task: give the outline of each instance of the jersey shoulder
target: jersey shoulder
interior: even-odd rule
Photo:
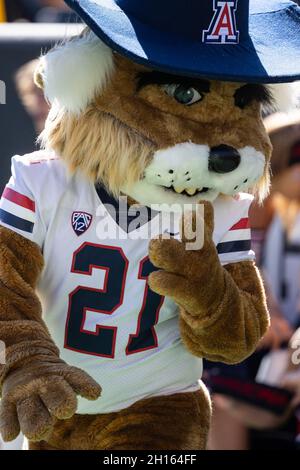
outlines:
[[[253,261],[255,256],[251,248],[251,233],[249,221],[249,209],[254,198],[251,194],[240,194],[234,197],[221,197],[214,203],[215,213],[215,225],[214,240],[216,244],[220,260],[223,265],[243,261]]]
[[[27,188],[32,196],[37,202],[49,199],[49,195],[51,195],[51,199],[55,196],[59,197],[60,194],[65,190],[69,176],[67,169],[63,161],[53,153],[45,151],[37,151],[32,153],[23,155],[17,155],[12,158],[12,180],[17,187],[22,188],[22,187]]]
[[[17,155],[12,158],[12,170],[13,176],[19,176],[31,182],[35,188],[37,185],[44,185],[48,180],[48,184],[57,181],[57,183],[66,181],[67,177],[67,171],[63,161],[53,153],[44,151],[37,151],[32,153],[23,155]]]
[[[240,193],[233,197],[225,196],[221,196],[214,202],[215,220],[215,225],[218,231],[225,233],[233,228],[237,224],[248,223],[249,215],[249,210],[254,198],[251,194],[244,193]]]

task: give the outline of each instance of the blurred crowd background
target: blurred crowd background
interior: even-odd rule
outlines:
[[[63,0],[0,0],[0,5],[2,2],[2,7],[0,7],[0,12],[2,9],[2,19],[9,22],[19,21],[40,22],[48,23],[51,22],[67,22],[76,20],[76,15],[64,4]]]
[[[236,366],[206,362],[204,377],[213,397],[214,412],[209,446],[210,450],[275,449],[291,449],[300,448],[300,230],[300,108],[291,113],[265,115],[265,124],[274,147],[272,162],[272,187],[270,195],[263,205],[253,204],[250,220],[252,229],[253,243],[258,265],[263,275],[271,318],[270,329],[251,358]],[[0,105],[0,194],[10,174],[10,157],[16,153],[22,154],[34,150],[36,138],[43,128],[49,108],[42,93],[33,83],[33,73],[41,50],[45,50],[74,31],[69,25],[80,25],[80,19],[68,9],[62,0],[0,0],[0,79],[6,84],[6,105]],[[3,450],[16,449],[22,445],[22,438],[8,446],[0,443]]]

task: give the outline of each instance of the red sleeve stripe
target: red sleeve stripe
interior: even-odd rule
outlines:
[[[7,186],[4,190],[2,197],[3,197],[11,202],[30,210],[35,213],[35,202],[26,196],[23,195],[19,193],[8,187]]]
[[[250,227],[249,218],[242,218],[241,220],[234,225],[232,226],[230,230],[234,230],[249,229]]]

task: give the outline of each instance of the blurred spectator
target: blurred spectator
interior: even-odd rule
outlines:
[[[34,17],[39,9],[41,8],[41,4],[40,0],[5,0],[6,12],[7,20],[10,22],[18,20],[22,20],[33,21]]]
[[[271,327],[263,339],[258,349],[264,349],[261,354],[257,353],[240,365],[231,369],[220,367],[219,374],[227,373],[239,378],[255,381],[257,370],[248,368],[256,361],[258,366],[266,351],[285,346],[299,323],[300,299],[300,111],[289,115],[277,114],[269,117],[264,121],[274,147],[271,164],[273,177],[271,194],[263,206],[254,205],[250,216],[257,261],[264,273],[268,304],[271,315]],[[259,429],[273,428],[282,425],[293,413],[293,409],[287,409],[285,414],[279,417],[270,412],[221,395],[214,395],[215,411],[211,436],[211,449],[240,449],[248,447],[248,435],[246,426]],[[282,350],[282,352],[273,352],[265,356],[262,363],[264,367],[269,360],[269,377],[265,376],[264,383],[284,387],[294,392],[296,396],[292,403],[294,409],[300,402],[300,373],[299,368],[290,375],[284,375],[288,362],[288,354]],[[272,435],[276,440],[276,431]],[[291,433],[292,440],[295,428]]]
[[[63,0],[43,0],[39,2],[42,3],[42,7],[37,13],[34,20],[37,22],[75,22],[79,21],[77,15],[69,9],[69,7],[65,4]]]
[[[268,210],[266,232],[263,253],[262,264],[273,293],[280,305],[281,310],[292,327],[297,327],[300,322],[300,237],[300,110],[291,115],[284,115],[278,114],[268,117],[265,122],[274,148],[271,163],[273,176],[272,181],[272,192],[267,204]]]
[[[290,344],[290,359],[288,368],[286,372],[283,376],[281,380],[281,385],[292,392],[294,396],[292,403],[292,405],[296,408],[300,407],[300,327],[295,333],[291,339]]]
[[[34,82],[34,72],[38,64],[38,60],[33,60],[21,67],[17,72],[15,76],[16,87],[25,109],[32,119],[37,134],[40,134],[44,127],[46,117],[49,111],[49,107],[44,97],[42,90],[37,87]]]
[[[78,22],[78,16],[70,10],[64,2],[63,0],[5,0],[7,21],[11,22],[20,20],[34,22]]]
[[[285,439],[290,441],[289,447],[292,448],[292,443],[295,442],[295,447],[300,444],[300,329],[298,329],[290,340],[284,368],[280,373],[280,378],[277,383],[277,386],[289,391],[293,396],[289,406],[283,415],[281,416],[261,408],[246,404],[243,402],[220,395],[215,396],[214,400],[216,405],[225,415],[230,415],[230,422],[233,418],[242,425],[243,424],[256,429],[266,430],[271,428],[271,432],[267,433],[269,439],[272,443],[272,435],[275,442],[276,436],[276,428],[279,428],[279,440],[277,440],[277,445],[281,437],[285,437]]]

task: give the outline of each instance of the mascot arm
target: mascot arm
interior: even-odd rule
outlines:
[[[197,251],[187,250],[185,241],[180,242],[176,240],[156,239],[151,241],[149,250],[150,258],[153,264],[162,270],[151,273],[149,280],[150,288],[159,294],[171,297],[180,306],[180,323],[182,339],[192,354],[215,361],[221,361],[227,363],[236,363],[242,361],[254,351],[259,341],[268,328],[269,320],[264,291],[260,275],[257,269],[252,261],[242,261],[224,266],[220,263],[216,248],[212,240],[213,226],[213,208],[209,203],[205,203],[205,213],[204,244],[202,249]]]
[[[77,402],[76,394],[79,394],[89,399],[97,399],[100,393],[100,387],[86,374],[77,368],[69,366],[59,358],[59,351],[52,340],[41,315],[41,304],[35,292],[36,285],[43,267],[43,258],[39,246],[6,228],[0,226],[0,340],[5,344],[5,364],[0,365],[0,389],[2,397],[0,412],[0,430],[4,440],[11,440],[17,437],[20,430],[31,440],[42,440],[52,428],[53,418],[64,419],[70,417],[76,412]]]
[[[189,350],[195,355],[206,358],[212,361],[219,361],[232,364],[242,361],[254,352],[259,341],[267,330],[269,323],[269,318],[264,296],[264,292],[260,275],[253,262],[242,262],[226,266],[222,271],[223,296],[218,305],[214,303],[212,308],[208,308],[208,316],[200,318],[190,314],[185,310],[181,308],[181,334],[184,342]],[[219,286],[216,284],[216,297]]]

